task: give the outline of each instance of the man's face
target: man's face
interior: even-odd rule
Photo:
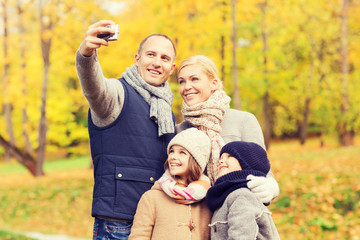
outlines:
[[[135,55],[135,64],[137,65],[139,73],[145,82],[149,84],[154,86],[158,86],[164,83],[169,77],[175,69],[175,65],[174,61],[175,53],[171,42],[167,39],[161,36],[151,36],[144,44],[141,53]]]

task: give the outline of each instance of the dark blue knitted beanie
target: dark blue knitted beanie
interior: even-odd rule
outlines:
[[[270,165],[266,151],[262,147],[255,143],[249,142],[239,141],[235,141],[227,144],[223,147],[221,151],[220,156],[224,153],[228,153],[229,154],[238,160],[243,170],[254,170],[262,172],[266,175],[270,169]]]

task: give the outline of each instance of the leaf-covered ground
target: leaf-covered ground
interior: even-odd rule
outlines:
[[[0,224],[1,228],[8,230],[39,232],[65,235],[81,237],[90,237],[92,234],[92,227],[93,221],[90,215],[91,211],[92,187],[93,182],[92,175],[92,170],[88,169],[78,169],[80,170],[56,171],[47,172],[46,176],[34,179],[30,174],[10,174],[1,176],[0,195]]]
[[[355,146],[343,148],[338,148],[334,146],[326,146],[323,148],[318,148],[318,142],[315,141],[304,147],[299,146],[297,142],[278,145],[273,147],[269,153],[273,171],[279,183],[281,191],[280,195],[270,206],[277,227],[282,239],[360,239],[360,166],[359,162],[360,158],[360,148],[358,142]]]
[[[360,239],[360,212],[359,208],[360,196],[360,142],[356,142],[356,146],[339,148],[334,144],[319,149],[318,143],[315,139],[302,148],[297,142],[275,143],[270,148],[269,155],[273,172],[280,185],[281,192],[278,198],[272,202],[269,207],[273,214],[273,218],[282,239],[347,239],[355,240]],[[52,170],[47,172],[46,176],[34,179],[29,173],[0,173],[0,228],[7,230],[39,232],[91,238],[92,232],[91,206],[93,177],[92,170],[85,168],[65,170]],[[2,163],[0,168],[7,167]]]

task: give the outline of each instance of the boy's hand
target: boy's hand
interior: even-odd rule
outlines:
[[[268,203],[276,197],[279,193],[279,188],[278,184],[274,178],[270,177],[259,177],[251,175],[247,176],[247,180],[251,180],[247,183],[248,188],[264,203]]]

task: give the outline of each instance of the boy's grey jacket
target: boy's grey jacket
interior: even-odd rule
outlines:
[[[250,240],[254,239],[261,240],[275,240],[280,238],[272,218],[271,213],[265,205],[247,188],[240,188],[230,193],[221,207],[215,211],[210,225],[211,231],[211,240]]]

